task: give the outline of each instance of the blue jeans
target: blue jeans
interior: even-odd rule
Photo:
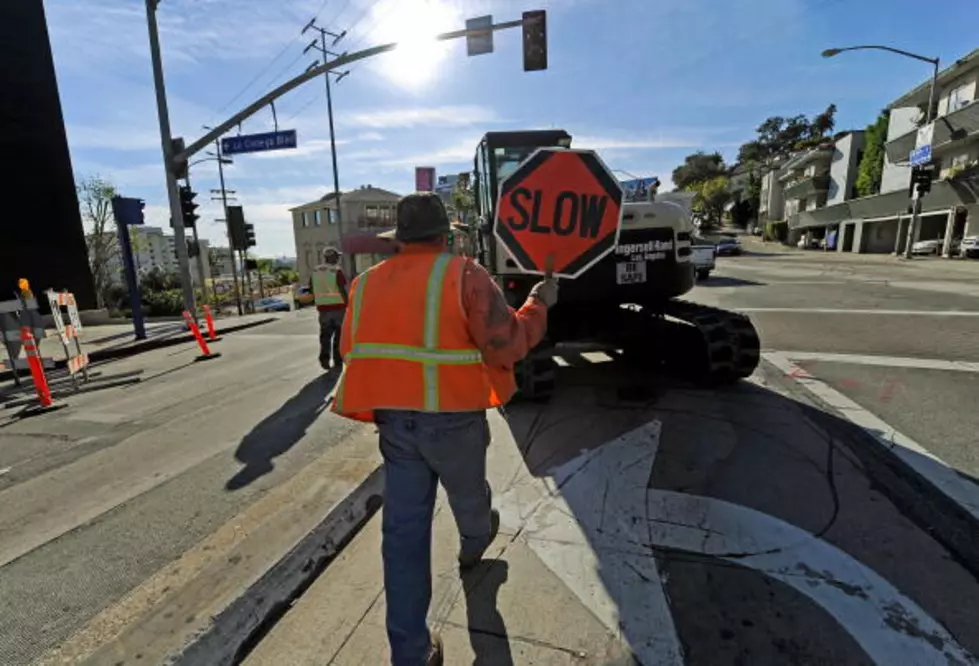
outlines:
[[[485,412],[437,413],[379,410],[377,416],[381,452],[384,460],[385,480],[382,526],[382,552],[387,613],[387,628],[393,666],[418,666],[424,664],[430,647],[430,637],[426,621],[432,593],[431,549],[433,515],[438,481],[443,485],[461,537],[461,552],[466,553],[482,552],[489,544],[491,532],[491,494],[486,478],[486,453],[490,436]]]

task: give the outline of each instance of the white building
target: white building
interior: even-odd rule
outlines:
[[[157,269],[169,273],[179,273],[179,266],[176,254],[174,236],[165,233],[161,227],[141,226],[132,226],[129,231],[133,252],[134,266],[138,274],[144,274]],[[201,239],[200,243],[204,268],[204,279],[208,281],[211,277],[210,247],[208,239]],[[110,261],[109,274],[116,283],[124,282],[122,258],[118,255]],[[202,284],[197,258],[190,259],[191,276],[196,286]]]

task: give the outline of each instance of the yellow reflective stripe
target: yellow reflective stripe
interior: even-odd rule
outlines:
[[[352,358],[395,359],[417,362],[429,365],[449,364],[453,365],[478,364],[483,361],[479,350],[434,350],[403,345],[392,345],[365,343],[361,343],[354,346],[348,356]]]
[[[369,271],[365,271],[354,282],[351,287],[350,300],[350,306],[352,314],[350,323],[351,329],[351,340],[355,340],[356,331],[358,326],[360,316],[362,301],[362,295],[364,287]],[[343,412],[344,395],[345,387],[345,376],[349,366],[346,362],[335,393],[334,399],[336,410],[341,413]]]
[[[435,258],[429,278],[426,296],[426,307],[424,323],[424,345],[429,350],[435,350],[439,342],[439,326],[444,278],[452,255],[441,253]],[[424,377],[425,411],[438,411],[439,403],[438,366],[434,364],[424,364],[423,369]]]

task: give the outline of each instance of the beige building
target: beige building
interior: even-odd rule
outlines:
[[[396,207],[400,195],[368,184],[356,189],[341,193],[339,216],[342,221],[342,230],[337,223],[337,203],[335,195],[331,192],[320,199],[291,209],[296,251],[296,267],[302,284],[307,282],[323,251],[330,244],[339,244],[342,231],[344,256],[343,265],[348,274],[355,275],[381,260],[384,255],[376,252],[369,241],[379,233],[394,228]]]

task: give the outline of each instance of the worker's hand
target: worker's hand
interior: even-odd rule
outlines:
[[[529,295],[536,298],[547,307],[550,308],[557,302],[559,289],[557,280],[553,278],[546,278],[535,284]]]

